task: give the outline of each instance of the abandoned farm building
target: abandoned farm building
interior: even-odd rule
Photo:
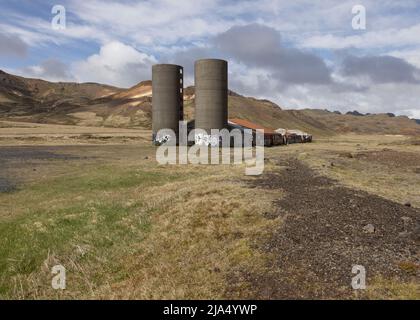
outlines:
[[[264,130],[264,145],[267,146],[273,146],[277,145],[286,144],[286,137],[280,133],[279,133],[272,129],[259,125],[247,120],[237,118],[233,118],[228,120],[228,125],[238,126],[247,129],[251,129],[254,134],[256,130]]]
[[[291,143],[306,142],[312,142],[312,136],[299,130],[272,129],[254,123],[248,120],[236,118],[228,119],[228,61],[217,59],[202,59],[195,62],[194,72],[195,90],[195,120],[188,123],[188,133],[194,128],[204,130],[206,134],[200,133],[195,133],[196,143],[209,143],[209,141],[219,141],[219,135],[211,135],[211,129],[232,129],[236,128],[242,130],[248,129],[252,130],[254,144],[257,130],[264,130],[264,145],[268,147]],[[170,64],[157,64],[152,67],[152,142],[158,145],[167,139],[179,140],[179,121],[184,120],[184,107],[183,103],[184,89],[184,70],[182,66]]]

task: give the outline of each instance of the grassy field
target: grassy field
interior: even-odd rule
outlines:
[[[155,160],[155,149],[140,139],[135,144],[106,144],[98,146],[71,146],[47,150],[66,157],[19,160],[6,158],[1,174],[16,182],[16,190],[0,194],[0,299],[73,299],[77,298],[98,299],[193,299],[241,298],[251,296],[254,289],[240,271],[244,270],[258,274],[268,273],[274,256],[258,248],[282,223],[282,218],[266,218],[275,210],[273,202],[283,196],[282,191],[250,186],[248,182],[255,179],[244,175],[245,167],[241,165],[207,166],[159,166]],[[276,159],[293,155],[321,174],[336,179],[344,185],[364,190],[402,203],[409,202],[415,207],[420,207],[420,164],[415,161],[420,154],[420,146],[406,137],[392,136],[386,137],[347,135],[335,140],[324,140],[313,143],[266,149],[267,160],[264,175],[277,170]],[[393,284],[395,293],[384,292],[379,278],[376,289],[371,290],[370,297],[389,298],[409,297],[419,298],[416,284]],[[58,292],[51,287],[51,268],[58,264],[65,266],[67,273],[67,289]],[[412,161],[392,161],[388,148]],[[358,153],[377,152],[375,160]],[[9,136],[4,144],[12,144]],[[23,144],[34,144],[30,139]],[[48,141],[44,139],[40,144],[45,145]]]
[[[45,176],[40,169],[33,173],[29,171],[24,174],[26,180],[17,191],[0,194],[0,297],[6,298],[219,298],[224,296],[225,274],[244,264],[258,268],[264,262],[251,247],[256,235],[274,223],[263,218],[263,213],[269,209],[274,195],[262,192],[247,188],[238,179],[244,172],[244,167],[222,166],[157,166],[153,158],[153,148],[146,146],[119,148],[111,146],[99,151],[97,147],[87,155],[94,155],[94,160],[46,160],[47,169],[55,174]],[[67,289],[61,293],[51,289],[51,267],[57,264],[63,264],[67,270]],[[38,173],[43,178],[34,179]],[[98,152],[103,158],[98,161]]]
[[[410,203],[416,207],[420,207],[420,146],[419,139],[396,135],[346,135],[330,138],[323,138],[312,144],[306,144],[292,147],[285,151],[279,148],[270,150],[273,157],[291,153],[322,175],[325,175],[337,180],[344,185],[376,194],[403,204]]]

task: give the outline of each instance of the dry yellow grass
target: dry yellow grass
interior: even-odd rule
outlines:
[[[8,146],[19,145],[78,145],[83,144],[138,143],[144,144],[149,142],[151,137],[151,130],[102,127],[68,125],[46,124],[6,121],[0,121],[0,145]]]
[[[405,165],[403,155],[410,154],[420,157],[420,146],[412,143],[410,136],[392,135],[345,135],[317,140],[313,143],[292,145],[285,148],[276,148],[268,149],[267,154],[273,157],[280,157],[286,154],[292,154],[320,173],[336,180],[341,184],[387,198],[403,204],[408,202],[416,207],[420,207],[420,161],[417,166]],[[357,155],[361,153],[378,152],[379,158],[384,151],[389,152],[401,153],[400,165],[396,166],[394,162],[378,161],[368,159],[358,158]],[[396,159],[397,164],[400,159]]]
[[[376,277],[372,283],[367,286],[366,292],[368,299],[379,300],[420,300],[419,287],[418,281],[414,281],[407,283],[403,283],[397,279],[385,279],[381,277]]]
[[[267,219],[264,214],[273,210],[273,200],[283,196],[278,192],[246,186],[245,166],[158,166],[154,158],[154,148],[139,141],[136,147],[110,146],[106,149],[92,149],[88,155],[96,158],[70,162],[48,162],[48,166],[40,166],[35,174],[31,168],[18,168],[26,182],[16,193],[0,194],[0,235],[3,245],[0,254],[0,297],[6,298],[109,299],[129,298],[138,299],[205,299],[238,298],[252,296],[252,289],[239,271],[247,270],[254,274],[269,272],[270,262],[274,257],[257,249],[282,222],[278,219]],[[414,206],[419,206],[419,176],[410,173],[406,167],[391,168],[383,163],[370,163],[362,159],[341,157],[340,153],[355,153],[386,148],[418,154],[420,147],[409,143],[406,137],[396,136],[385,137],[348,135],[329,140],[316,141],[312,144],[302,144],[266,149],[266,156],[273,160],[266,163],[265,173],[274,170],[275,159],[290,155],[295,156],[322,174],[335,178],[340,183],[402,202],[409,200]],[[378,279],[370,289],[369,296],[373,298],[417,298],[415,284],[404,284]],[[67,288],[63,293],[51,289],[51,267],[59,263],[67,267]]]
[[[244,266],[256,268],[262,272],[265,267],[266,258],[252,247],[253,241],[264,236],[277,221],[264,219],[263,214],[271,209],[272,200],[280,194],[246,188],[243,184],[232,181],[243,168],[226,167],[222,170],[214,170],[205,169],[210,175],[184,183],[175,183],[166,185],[162,188],[149,189],[148,202],[151,207],[160,207],[159,213],[153,216],[150,236],[139,247],[141,254],[130,256],[127,262],[133,276],[113,286],[111,292],[104,292],[104,297],[152,299],[218,299],[225,298],[226,280],[233,271]],[[204,170],[199,167],[195,170]]]
[[[74,168],[73,172],[48,178],[40,182],[31,182],[19,192],[1,195],[3,205],[1,227],[5,238],[20,229],[19,241],[13,243],[14,249],[5,247],[2,254],[3,266],[0,284],[0,294],[7,298],[129,298],[140,299],[225,298],[227,287],[235,286],[237,297],[244,296],[248,289],[246,281],[231,284],[226,281],[232,274],[246,266],[248,270],[263,272],[270,257],[258,251],[254,245],[265,237],[280,221],[266,219],[263,214],[271,210],[273,200],[281,196],[278,191],[272,192],[256,188],[249,188],[244,180],[245,166],[228,165],[220,166],[157,166],[153,159],[146,160],[134,153],[129,157],[109,161],[106,166],[82,162]],[[67,289],[59,294],[50,287],[51,267],[58,263],[64,264],[68,271]],[[152,148],[146,147],[148,155]]]

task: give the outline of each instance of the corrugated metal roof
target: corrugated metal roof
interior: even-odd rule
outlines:
[[[229,119],[228,121],[241,126],[251,129],[255,130],[259,129],[263,129],[265,134],[280,134],[276,132],[275,133],[274,129],[268,128],[251,122],[247,120],[236,118],[231,118],[233,119]]]

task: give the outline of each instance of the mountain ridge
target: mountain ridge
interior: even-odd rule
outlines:
[[[152,113],[151,105],[152,95],[152,84],[150,80],[142,81],[128,89],[124,89],[98,83],[50,82],[45,80],[28,78],[12,75],[0,70],[0,119],[29,122],[94,126],[126,127],[150,129]],[[356,111],[343,114],[332,111],[316,109],[284,109],[269,100],[243,96],[229,89],[228,98],[229,118],[242,118],[267,127],[297,129],[310,132],[316,135],[327,135],[344,133],[415,134],[420,134],[420,126],[416,121],[404,116],[398,116],[392,117],[388,114],[362,114]],[[184,113],[187,121],[194,118],[194,110],[195,88],[191,86],[184,89]]]

